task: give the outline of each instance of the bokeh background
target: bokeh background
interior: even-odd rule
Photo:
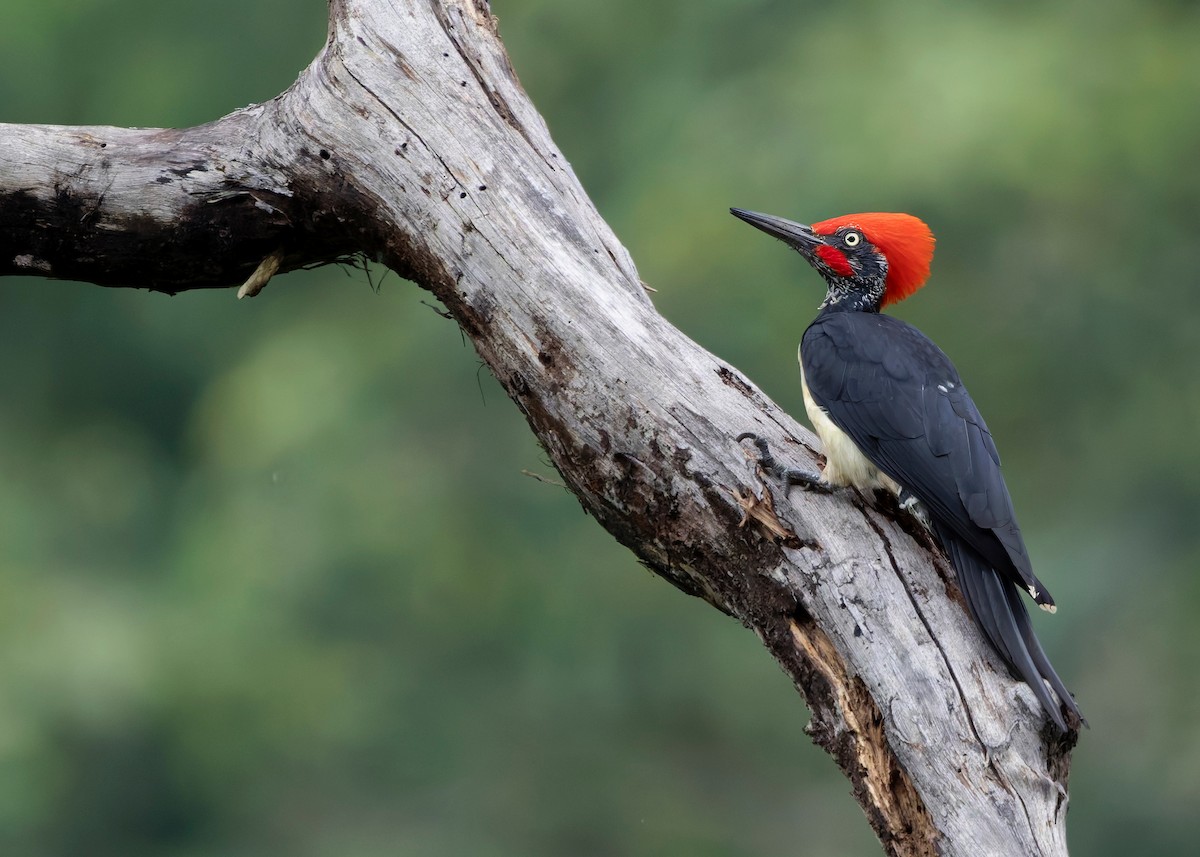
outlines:
[[[34,279],[0,280],[0,853],[33,857],[509,855],[876,855],[880,850],[833,763],[801,733],[808,712],[750,633],[644,571],[559,489],[521,474],[554,475],[522,420],[454,326],[421,304],[429,296],[398,278],[328,269],[278,280],[257,300],[237,302],[231,292],[161,295]],[[1035,561],[1063,608],[1039,632],[1092,722],[1075,755],[1069,826],[1078,855],[1191,854],[1200,835],[1200,525],[1200,385],[1196,371],[1200,337],[1200,11],[1187,2],[814,3],[791,0],[494,0],[517,71],[594,199],[633,254],[664,315],[802,415],[793,348],[822,294],[817,278],[792,254],[727,215],[730,204],[811,220],[855,210],[911,210],[929,220],[940,240],[931,286],[895,312],[922,327],[955,358],[997,437]],[[0,15],[0,121],[184,127],[273,96],[293,81],[324,41],[326,7],[318,0],[7,0]]]

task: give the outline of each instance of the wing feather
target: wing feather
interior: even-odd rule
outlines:
[[[800,350],[806,384],[814,400],[880,470],[913,494],[937,518],[995,568],[1027,590],[1036,590],[1038,604],[1054,604],[1034,574],[1000,469],[998,452],[984,421],[948,357],[917,329],[888,315],[840,312],[821,316],[806,330]]]

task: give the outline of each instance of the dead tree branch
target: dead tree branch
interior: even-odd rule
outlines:
[[[432,291],[456,319],[521,411],[584,508],[658,574],[752,628],[803,693],[812,711],[811,735],[840,765],[889,855],[1064,855],[1069,743],[1055,743],[1029,690],[1013,681],[983,643],[928,538],[913,537],[870,497],[784,494],[765,482],[734,437],[753,430],[787,461],[812,468],[813,438],[738,372],[685,337],[655,311],[627,252],[598,215],[513,73],[485,0],[331,0],[329,42],[293,87],[274,100],[185,131],[0,125],[0,271],[166,291],[235,286],[254,294],[274,275],[363,253]]]

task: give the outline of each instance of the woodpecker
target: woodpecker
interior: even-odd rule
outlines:
[[[799,356],[804,407],[824,446],[826,462],[821,474],[785,469],[775,463],[764,441],[751,434],[741,435],[757,443],[763,464],[788,484],[824,491],[849,486],[870,492],[879,487],[895,493],[904,508],[919,503],[953,567],[971,613],[989,641],[1017,677],[1026,682],[1061,732],[1084,723],[1081,712],[1037,640],[1021,594],[1026,591],[1041,608],[1054,613],[1055,602],[1033,571],[1000,467],[1000,458],[988,428],[949,358],[918,329],[879,310],[913,294],[928,278],[935,240],[929,226],[911,214],[869,213],[840,216],[807,226],[774,216],[733,208],[730,213],[797,250],[825,279],[828,290],[815,319],[801,337]]]

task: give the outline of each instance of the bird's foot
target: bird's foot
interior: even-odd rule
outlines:
[[[906,489],[902,488],[898,497],[899,509],[908,514],[919,522],[928,530],[931,526],[927,511],[917,498]]]
[[[792,468],[786,468],[779,464],[771,453],[766,440],[750,432],[746,432],[737,436],[737,442],[752,440],[758,452],[758,464],[764,471],[785,484],[785,496],[792,487],[800,486],[803,490],[826,494],[832,493],[831,487],[821,479],[819,474]]]

